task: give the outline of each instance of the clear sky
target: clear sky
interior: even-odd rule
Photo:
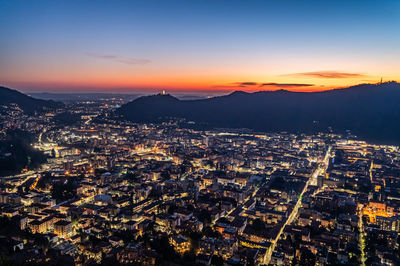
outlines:
[[[107,92],[154,92],[163,89],[182,92],[285,89],[303,91],[321,90],[361,83],[374,83],[380,80],[400,80],[400,0],[370,0],[292,1],[281,0],[269,1],[225,1],[211,0],[159,1],[145,0],[141,1],[29,0],[0,0],[0,84],[26,92],[86,92],[90,91]]]

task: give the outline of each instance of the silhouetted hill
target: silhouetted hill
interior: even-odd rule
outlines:
[[[273,132],[278,132],[282,131],[312,133],[318,131],[326,131],[330,126],[336,132],[344,132],[349,129],[355,134],[367,140],[384,143],[400,144],[400,84],[395,82],[389,82],[380,84],[364,84],[342,89],[311,93],[293,92],[283,90],[275,91],[264,91],[249,93],[239,91],[223,96],[200,100],[182,101],[170,95],[158,95],[142,97],[122,106],[116,113],[132,121],[139,122],[161,122],[167,117],[179,117],[216,127],[250,128],[258,131]]]
[[[48,108],[56,108],[64,105],[58,102],[44,100],[36,99],[14,90],[4,87],[0,87],[0,105],[7,105],[13,103],[18,104],[21,109],[28,113],[32,113],[36,111],[42,111]]]

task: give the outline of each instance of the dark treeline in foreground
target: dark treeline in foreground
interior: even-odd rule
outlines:
[[[46,156],[41,152],[35,149],[29,144],[33,142],[32,137],[34,136],[31,133],[19,130],[8,130],[6,136],[0,140],[0,176],[11,175],[19,172],[20,170],[25,168],[28,169],[34,168],[46,161]]]

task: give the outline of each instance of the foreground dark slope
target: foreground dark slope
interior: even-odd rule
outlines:
[[[30,114],[34,113],[36,111],[42,111],[49,108],[55,108],[60,107],[64,104],[56,102],[44,100],[36,99],[14,90],[4,87],[0,87],[0,105],[8,105],[12,103],[18,104],[21,109]]]
[[[248,128],[261,131],[272,132],[278,132],[282,131],[312,133],[318,131],[325,131],[330,127],[337,132],[345,132],[348,128],[355,134],[365,139],[381,143],[400,144],[400,84],[393,82],[379,84],[365,84],[342,89],[311,93],[304,93],[284,91],[246,93],[238,91],[226,96],[216,97],[209,99],[189,101],[181,101],[169,95],[159,95],[142,97],[131,102],[118,109],[117,113],[132,121],[139,122],[161,122],[167,117],[180,117],[218,127]]]

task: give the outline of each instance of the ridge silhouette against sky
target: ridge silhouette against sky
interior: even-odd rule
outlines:
[[[167,121],[172,117],[183,118],[189,121],[193,121],[208,128],[212,127],[245,128],[267,132],[279,132],[286,131],[292,133],[303,133],[312,134],[316,132],[326,132],[331,129],[335,132],[344,134],[348,130],[362,138],[376,143],[399,144],[400,126],[398,122],[400,118],[400,84],[395,82],[387,82],[379,84],[366,84],[354,86],[348,88],[309,93],[291,92],[286,90],[268,91],[262,91],[250,93],[236,91],[228,95],[198,100],[180,100],[168,94],[164,95],[160,94],[138,98],[118,109],[117,113],[124,118],[135,122],[156,123]]]
[[[46,109],[51,109],[63,107],[63,104],[60,102],[50,101],[39,99],[33,98],[20,92],[19,91],[0,86],[0,106],[5,105],[16,104],[25,112],[32,115],[36,111],[42,111]]]
[[[210,1],[60,1],[46,0],[26,1],[16,0],[10,1],[0,0],[0,84],[27,92],[153,92],[162,90],[188,92],[198,91],[271,90],[283,88],[298,91],[317,91],[363,83],[377,83],[383,76],[383,80],[400,80],[400,2],[395,0],[379,1],[315,1]]]

